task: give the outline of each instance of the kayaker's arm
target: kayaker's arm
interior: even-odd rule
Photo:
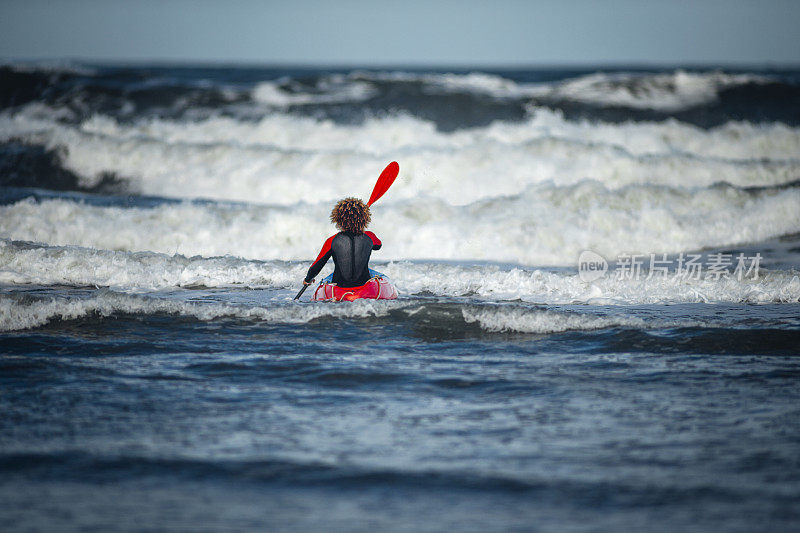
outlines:
[[[331,244],[335,236],[335,235],[328,238],[325,242],[318,256],[309,269],[304,281],[304,283],[308,284],[312,283],[314,279],[322,269],[330,258],[332,254]]]
[[[369,237],[370,237],[373,242],[373,250],[378,250],[382,247],[382,243],[380,240],[373,232],[369,231],[365,231],[364,233]]]

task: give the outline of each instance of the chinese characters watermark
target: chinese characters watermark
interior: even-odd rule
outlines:
[[[704,257],[702,254],[681,253],[676,257],[668,258],[668,254],[622,254],[618,256],[612,273],[616,279],[638,280],[665,277],[672,271],[676,277],[698,280],[702,278],[713,280],[725,278],[735,278],[740,281],[745,278],[759,279],[759,271],[762,258],[760,253],[748,257],[743,253],[735,254],[711,253]],[[604,277],[609,270],[609,264],[602,256],[595,252],[588,250],[581,252],[578,261],[578,273],[581,280],[588,283]]]

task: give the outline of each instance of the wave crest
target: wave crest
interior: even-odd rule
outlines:
[[[633,279],[618,277],[614,271],[591,283],[584,283],[575,270],[552,270],[537,268],[506,268],[483,264],[471,265],[404,261],[373,265],[390,277],[403,296],[432,295],[439,297],[493,301],[520,301],[545,304],[583,304],[614,305],[713,302],[742,302],[761,303],[800,302],[800,274],[792,270],[786,271],[761,269],[759,277],[725,277],[720,279],[704,274],[698,280],[670,272],[663,275]],[[84,287],[111,287],[117,290],[156,291],[184,287],[192,288],[243,287],[272,290],[271,294],[280,300],[290,300],[305,274],[310,262],[256,261],[230,257],[187,257],[153,253],[121,252],[74,247],[62,247],[0,241],[0,283]],[[328,264],[323,275],[333,268]]]

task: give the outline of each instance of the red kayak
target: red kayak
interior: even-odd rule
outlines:
[[[331,283],[321,283],[317,288],[312,299],[313,301],[352,301],[356,299],[396,299],[398,295],[397,291],[388,279],[380,277],[371,278],[365,285],[355,287],[343,288]]]

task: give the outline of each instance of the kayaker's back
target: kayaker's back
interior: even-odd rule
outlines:
[[[365,284],[370,278],[368,267],[370,257],[374,244],[372,239],[364,233],[341,232],[334,237],[331,248],[335,264],[333,282],[342,287],[353,287]]]

